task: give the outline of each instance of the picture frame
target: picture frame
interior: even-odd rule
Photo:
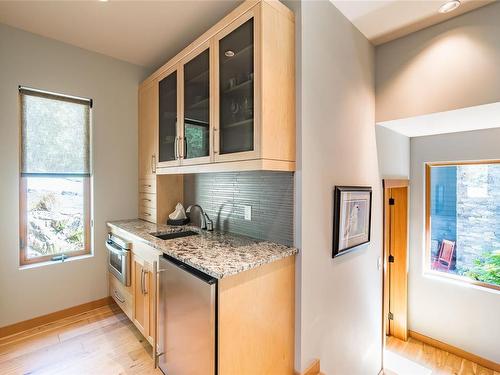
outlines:
[[[334,193],[334,206],[333,233],[332,258],[338,257],[355,249],[362,245],[370,242],[371,228],[372,194],[372,188],[368,186],[335,186]]]

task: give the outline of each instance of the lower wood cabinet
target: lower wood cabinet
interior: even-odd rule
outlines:
[[[217,281],[218,292],[218,316],[217,351],[218,375],[286,374],[293,374],[294,352],[294,289],[295,257],[291,256]],[[110,295],[153,347],[153,357],[156,365],[158,348],[157,337],[158,280],[156,266],[162,253],[144,243],[128,238],[132,242],[131,285],[126,287],[110,274],[109,279]],[[116,231],[117,236],[127,238],[124,231]]]
[[[109,291],[110,295],[114,300],[120,307],[129,318],[132,319],[133,313],[133,291],[131,286],[127,287],[122,284],[113,274],[109,274]]]
[[[133,321],[141,333],[147,338],[151,337],[150,320],[150,313],[152,301],[153,290],[151,283],[151,269],[147,262],[139,256],[133,253],[132,260],[132,264],[133,294],[134,298],[133,309]]]
[[[295,318],[294,314],[295,282],[295,257],[292,256],[219,280],[218,285],[218,375],[294,374],[294,336]]]
[[[127,287],[122,284],[116,277],[111,274],[109,276],[109,291],[110,295],[153,347],[156,346],[156,318],[157,296],[158,284],[156,275],[155,264],[162,253],[155,249],[144,244],[128,238],[132,242],[132,253],[130,270],[131,274],[131,285]],[[127,238],[123,232],[121,231],[114,233],[123,238]]]

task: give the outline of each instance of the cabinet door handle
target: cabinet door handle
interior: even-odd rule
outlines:
[[[151,158],[151,170],[154,175],[156,172],[156,158],[154,154],[153,154]]]
[[[144,289],[143,294],[146,295],[148,294],[146,279],[146,278],[148,271],[144,269],[143,268],[144,273],[143,271],[143,281]]]
[[[157,261],[154,261],[152,271],[152,290],[153,294],[151,298],[153,298],[153,325],[154,323],[153,330],[153,353],[154,365],[156,369],[158,366],[158,359],[161,354],[160,351],[158,339],[158,305],[157,301],[158,291],[158,265]]]
[[[144,294],[144,269],[141,269],[141,294]]]
[[[183,159],[185,159],[187,154],[187,140],[184,136],[183,141]]]
[[[218,154],[219,152],[218,148],[216,148],[216,141],[217,133],[218,129],[214,128],[213,131],[213,144],[214,154]]]
[[[178,152],[178,137],[175,137],[174,148],[174,157],[176,160],[179,159]]]
[[[178,157],[179,159],[183,159],[184,157],[184,151],[182,146],[182,142],[183,138],[179,136],[178,139]]]
[[[142,198],[143,201],[151,202],[151,199],[146,198]]]
[[[114,290],[114,295],[119,302],[124,303],[125,303],[125,299],[124,299],[120,296],[116,290]]]
[[[141,186],[144,186],[142,187],[150,188],[153,186],[149,184],[145,184]]]

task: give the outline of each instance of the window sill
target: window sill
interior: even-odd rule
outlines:
[[[443,281],[464,287],[468,287],[497,294],[500,294],[500,286],[470,279],[465,277],[446,273],[432,270],[425,270],[423,274],[424,276],[429,278],[436,279],[439,281]]]
[[[24,270],[54,265],[71,262],[85,259],[90,258],[94,256],[93,254],[84,254],[86,255],[81,255],[68,258],[64,260],[50,261],[52,260],[42,262],[24,265],[20,266],[18,270]]]

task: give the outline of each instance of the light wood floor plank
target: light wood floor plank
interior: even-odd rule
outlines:
[[[386,337],[385,359],[384,366],[388,368],[384,370],[384,374],[389,375],[419,375],[423,374],[428,375],[500,375],[500,374],[456,355],[432,346],[410,337],[407,342],[402,341],[391,336]],[[394,370],[398,365],[389,361],[394,358],[394,354],[404,362],[407,361],[408,366],[414,366],[414,373],[410,374],[407,368],[407,372]]]
[[[103,374],[158,375],[162,372],[154,369],[150,345],[117,306],[105,306],[94,310],[66,318],[7,337],[0,339],[0,374],[4,375],[33,374],[76,374]]]

